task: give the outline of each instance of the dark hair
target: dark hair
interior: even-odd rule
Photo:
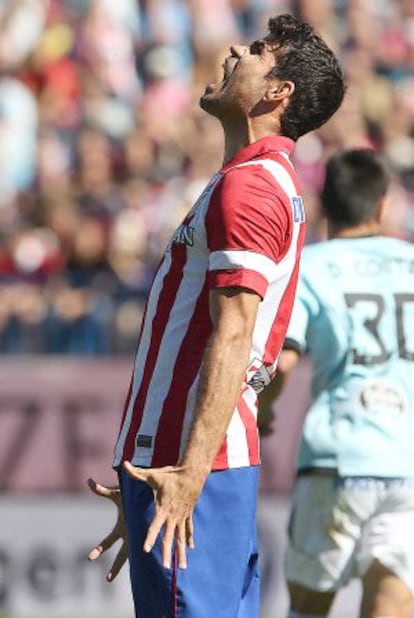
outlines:
[[[275,68],[269,73],[268,77],[292,81],[295,85],[295,90],[281,119],[281,131],[283,135],[296,140],[302,135],[321,126],[331,117],[341,104],[346,89],[343,75],[337,59],[332,51],[310,25],[299,20],[287,13],[268,20],[269,34],[267,40],[276,43],[276,53],[277,62]]]
[[[352,227],[372,219],[374,215],[379,202],[386,194],[389,181],[389,173],[385,163],[379,155],[368,149],[354,149],[340,152],[334,155],[328,160],[326,168],[326,176],[321,196],[323,212],[329,221],[338,227]]]

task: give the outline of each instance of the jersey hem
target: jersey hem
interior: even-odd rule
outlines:
[[[211,469],[211,471],[215,471],[256,466],[260,466],[261,462],[260,458],[255,458],[247,462],[244,456],[243,458],[234,458],[230,466],[228,462],[225,458],[215,460]],[[151,457],[144,457],[141,456],[137,457],[133,457],[130,463],[135,466],[146,467],[161,467],[159,466],[154,466]],[[112,467],[116,470],[120,468],[124,460],[119,461],[113,461]],[[178,465],[171,463],[167,465]]]

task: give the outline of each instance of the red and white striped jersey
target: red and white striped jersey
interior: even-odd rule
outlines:
[[[135,365],[124,409],[119,436],[115,448],[114,467],[129,459],[134,465],[158,467],[177,464],[185,449],[194,415],[196,396],[204,350],[212,331],[209,309],[209,290],[220,287],[239,286],[252,290],[261,297],[253,336],[249,365],[246,369],[245,382],[221,448],[212,469],[223,469],[260,464],[257,424],[257,394],[273,376],[290,317],[297,281],[300,255],[305,235],[305,214],[299,187],[289,156],[293,143],[290,139],[281,137],[266,137],[246,147],[213,177],[170,241],[154,279],[148,298],[136,354]]]

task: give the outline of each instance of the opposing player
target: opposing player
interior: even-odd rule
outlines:
[[[114,466],[118,469],[128,540],[131,581],[137,617],[144,618],[176,617],[185,618],[255,618],[259,613],[257,554],[255,514],[259,466],[259,451],[256,421],[258,390],[272,378],[289,319],[297,280],[299,259],[305,233],[305,215],[300,190],[289,156],[297,137],[323,124],[337,109],[344,95],[343,78],[334,55],[311,27],[286,14],[270,20],[268,35],[248,46],[234,45],[224,63],[223,82],[209,85],[200,100],[201,108],[220,119],[225,135],[224,162],[174,235],[157,272],[148,298],[133,374],[115,450]],[[90,555],[95,559],[122,531],[121,526]],[[93,481],[90,488],[102,494]],[[116,499],[116,490],[106,494]],[[187,555],[186,546],[194,549]]]
[[[315,618],[327,615],[337,591],[352,577],[361,577],[363,588],[361,618],[408,618],[414,590],[414,246],[407,242],[379,235],[388,181],[387,172],[381,159],[370,150],[351,150],[335,154],[328,163],[322,201],[328,224],[329,240],[306,248],[303,253],[298,292],[278,370],[287,375],[306,350],[313,361],[313,402],[305,418],[298,460],[298,475],[293,497],[286,566],[291,608],[288,618]]]

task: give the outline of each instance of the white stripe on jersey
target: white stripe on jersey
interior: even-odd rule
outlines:
[[[276,275],[277,266],[275,262],[263,254],[250,251],[236,250],[226,250],[222,251],[217,251],[210,254],[209,263],[209,269],[214,271],[217,270],[223,270],[237,268],[243,268],[255,271],[265,276],[268,282],[272,280]]]
[[[277,266],[277,275],[273,280],[263,302],[259,306],[259,312],[253,337],[253,347],[251,360],[260,353],[262,354],[269,336],[275,316],[275,307],[279,307],[284,294],[289,283],[291,275],[295,265],[297,252],[297,244],[300,231],[300,224],[293,224],[293,230],[292,239],[288,250],[286,254]],[[289,199],[297,195],[297,191],[294,182],[289,174],[282,165],[274,161],[267,160],[263,162],[263,167],[269,171],[278,183]],[[277,358],[270,371],[272,373],[277,367]]]
[[[236,467],[249,466],[249,453],[248,444],[246,438],[246,428],[241,419],[240,415],[236,409],[233,414],[226,433],[227,439],[227,460],[229,468]]]

